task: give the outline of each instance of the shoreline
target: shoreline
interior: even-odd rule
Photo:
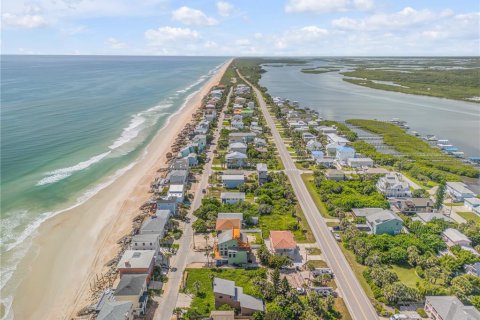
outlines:
[[[157,169],[164,166],[166,161],[166,154],[185,124],[190,122],[194,113],[212,86],[218,83],[232,59],[225,61],[199,90],[187,97],[182,107],[168,118],[164,126],[158,131],[145,149],[133,163],[137,163],[113,182],[84,203],[55,216],[43,223],[40,227],[27,256],[18,264],[17,271],[25,275],[17,287],[12,305],[14,317],[20,319],[61,319],[74,317],[78,310],[90,304],[89,284],[92,279],[106,269],[105,264],[115,256],[120,248],[117,241],[131,231],[133,218],[139,213],[139,208],[150,196],[150,182],[158,175]]]

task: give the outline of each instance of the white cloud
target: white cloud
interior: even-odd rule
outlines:
[[[178,9],[172,12],[172,19],[183,23],[187,25],[201,25],[210,26],[218,24],[217,20],[213,18],[208,16],[200,10],[195,9],[183,6]]]
[[[145,36],[150,46],[160,46],[174,44],[178,42],[191,41],[198,40],[200,37],[198,32],[194,30],[187,28],[180,28],[174,27],[167,26],[156,29],[150,29],[145,32]]]
[[[116,39],[117,38],[111,37],[107,39],[106,42],[110,47],[110,48],[115,49],[123,49],[127,47],[127,44]]]
[[[62,28],[61,27],[60,32],[62,35],[71,36],[82,33],[87,30],[87,27],[83,26],[77,26],[75,27],[70,27]]]
[[[225,1],[219,1],[216,3],[218,14],[221,16],[227,17],[231,15],[233,13],[234,7],[233,5]]]
[[[292,29],[285,32],[282,35],[274,37],[274,44],[277,49],[297,49],[305,45],[319,46],[317,41],[328,36],[329,33],[328,30],[321,28],[317,26],[312,25],[300,28]]]
[[[44,27],[49,24],[47,20],[42,16],[34,14],[35,15],[29,14],[19,15],[11,13],[3,13],[2,16],[2,23],[7,26],[22,28],[27,28],[31,29],[35,28]]]
[[[342,12],[350,10],[370,10],[373,6],[373,0],[289,0],[285,7],[285,11],[288,13],[309,12],[310,13],[321,13]]]

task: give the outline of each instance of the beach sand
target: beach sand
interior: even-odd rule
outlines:
[[[158,169],[165,166],[166,160],[165,154],[170,151],[170,147],[185,124],[192,120],[192,116],[201,104],[201,100],[208,92],[212,86],[218,84],[230,61],[221,67],[218,71],[186,104],[180,112],[171,117],[169,123],[158,132],[146,149],[147,155],[139,158],[138,163],[109,186],[81,205],[46,221],[39,229],[29,254],[18,266],[17,272],[26,274],[18,288],[12,305],[15,319],[69,319],[75,316],[78,311],[89,304],[90,291],[89,284],[96,275],[106,271],[105,264],[116,256],[121,247],[116,242],[131,231],[133,218],[140,213],[139,208],[151,195],[148,191]]]

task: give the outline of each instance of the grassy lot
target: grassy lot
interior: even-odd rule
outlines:
[[[451,207],[456,206],[462,206],[465,204],[462,202],[458,202],[456,203],[444,203],[444,206],[447,206]]]
[[[316,247],[311,247],[313,248],[306,248],[307,253],[310,255],[319,255],[321,254],[321,250],[320,249]]]
[[[316,268],[324,268],[328,267],[327,263],[325,261],[321,260],[310,260],[306,263]]]
[[[416,273],[414,268],[406,267],[402,267],[395,265],[394,265],[390,268],[398,275],[400,282],[401,282],[410,287],[415,288],[416,288],[416,284],[417,282],[421,283],[425,281],[419,277]]]
[[[257,296],[259,296],[259,290],[252,283],[252,278],[259,276],[266,277],[266,269],[261,268],[249,270],[243,269],[209,269],[207,268],[197,269],[188,268],[185,270],[186,274],[186,282],[183,292],[194,295],[192,303],[190,307],[203,315],[209,315],[210,311],[215,309],[214,297],[212,287],[212,277],[219,277],[225,279],[235,281],[236,286],[241,286],[246,294]],[[197,294],[194,283],[198,282],[200,286]]]
[[[313,177],[313,174],[302,174],[302,178],[308,190],[314,201],[322,216],[326,218],[336,218],[338,217],[331,216],[328,212],[316,191],[312,181]]]
[[[480,217],[474,213],[472,212],[458,212],[456,213],[465,219],[468,220],[472,220],[476,222],[478,224],[480,224]]]

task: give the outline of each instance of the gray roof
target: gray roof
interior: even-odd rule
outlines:
[[[417,215],[421,220],[425,222],[429,222],[434,219],[438,219],[443,220],[448,222],[452,222],[454,221],[450,218],[446,216],[441,213],[437,212],[427,212],[423,213],[417,213]]]
[[[231,152],[226,155],[225,157],[227,160],[230,159],[246,159],[248,158],[246,154],[240,152],[234,151],[236,152]]]
[[[233,236],[232,235],[232,230],[226,230],[222,232],[217,236],[218,242],[219,244],[232,240]]]
[[[441,317],[442,319],[449,320],[480,320],[480,313],[475,307],[471,306],[465,306],[457,297],[453,296],[426,296],[426,302],[430,304]]]
[[[233,281],[228,280],[215,277],[213,281],[213,289],[214,293],[219,293],[228,295],[233,296],[235,296],[235,282]]]
[[[222,192],[221,195],[221,199],[226,199],[224,198],[233,199],[245,199],[245,193],[243,192]]]
[[[117,268],[129,268],[133,269],[138,268],[149,268],[153,260],[155,254],[155,250],[126,250],[122,256],[118,264],[117,263]]]
[[[176,159],[172,161],[171,166],[172,169],[178,169],[176,170],[183,169],[188,169],[188,160],[184,159]]]
[[[256,167],[257,171],[268,171],[267,165],[264,163],[257,163]]]
[[[133,236],[131,241],[132,243],[137,242],[155,242],[158,240],[159,236],[159,234],[138,234]]]
[[[247,148],[247,145],[241,142],[234,142],[230,144],[229,146],[230,150],[232,148]]]
[[[243,213],[218,213],[217,219],[236,219],[243,220]]]
[[[384,209],[382,208],[353,208],[352,210],[355,216],[360,217],[364,217],[370,214],[382,211]]]
[[[465,183],[461,182],[447,182],[446,185],[452,189],[460,193],[465,194],[474,194],[473,191],[471,191]]]
[[[256,134],[251,132],[234,132],[229,134],[229,137],[241,137],[252,136],[256,136]]]
[[[140,233],[152,233],[154,232],[159,234],[163,232],[168,221],[170,217],[170,211],[168,210],[157,210],[155,215],[148,218],[142,225],[140,229]]]
[[[102,308],[97,316],[96,320],[124,320],[129,319],[129,314],[133,307],[132,302],[124,301],[107,301]]]
[[[188,176],[188,171],[186,170],[180,170],[174,169],[176,170],[172,170],[169,174],[169,177],[175,177],[173,176],[180,177],[184,177]]]
[[[243,295],[243,292],[239,294],[240,305],[242,308],[246,308],[254,310],[264,311],[264,304],[262,300],[258,298],[256,298],[250,295],[244,294]]]
[[[443,235],[444,235],[449,239],[454,242],[462,241],[466,241],[471,242],[471,240],[465,235],[458,230],[457,229],[449,228],[448,228],[443,231]]]
[[[240,180],[244,181],[245,180],[245,176],[243,174],[241,175],[222,175],[221,177],[222,181],[231,180]]]
[[[369,223],[374,224],[379,224],[392,220],[398,220],[402,221],[400,217],[396,214],[390,210],[383,210],[368,215],[367,214],[366,219]]]
[[[146,274],[124,274],[121,279],[114,292],[114,296],[128,296],[137,295],[139,296],[143,293],[146,282],[148,275]]]

